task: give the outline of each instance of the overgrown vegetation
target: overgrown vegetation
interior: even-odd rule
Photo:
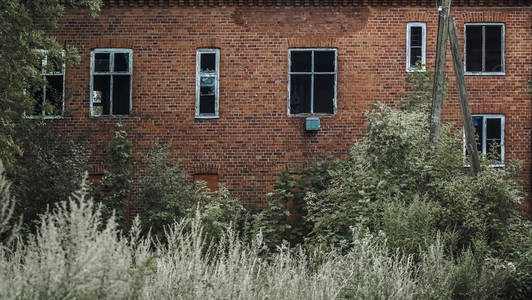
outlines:
[[[140,235],[139,222],[135,220],[128,235],[121,234],[114,219],[103,219],[100,207],[87,198],[86,186],[40,218],[39,230],[25,243],[20,242],[14,247],[0,247],[0,299],[34,298],[135,299],[173,299],[177,298],[194,299],[332,299],[336,298],[373,299],[434,299],[467,298],[486,299],[501,296],[505,283],[515,272],[515,266],[507,262],[494,260],[478,260],[470,249],[452,259],[447,255],[445,243],[437,235],[433,243],[420,249],[420,260],[417,264],[410,255],[392,249],[382,240],[366,232],[354,232],[346,252],[293,249],[280,245],[276,252],[268,256],[264,256],[264,241],[261,234],[256,235],[250,243],[243,243],[232,230],[225,230],[215,244],[207,241],[199,215],[172,224],[165,234],[166,244],[155,242],[156,248],[152,249],[153,240]],[[5,178],[1,177],[0,183],[5,184]]]
[[[45,30],[57,28],[59,19],[64,15],[64,5],[87,8],[89,15],[96,16],[102,5],[102,0],[35,0],[31,1],[11,0],[1,0],[0,5],[0,27],[2,31],[0,37],[0,99],[0,154],[7,170],[11,173],[19,155],[23,154],[23,133],[35,125],[35,121],[23,117],[25,112],[32,112],[38,100],[33,98],[33,90],[46,84],[41,74],[41,62],[46,54],[50,61],[57,61],[60,66],[63,62],[74,63],[79,62],[79,56],[74,48],[68,45],[60,45],[54,37],[46,36]]]
[[[170,158],[170,144],[165,145],[157,145],[148,153],[148,166],[145,174],[141,177],[138,190],[137,206],[142,208],[140,218],[144,233],[150,231],[153,237],[164,241],[165,233],[165,228],[183,219],[193,217],[197,211],[204,227],[204,231],[210,239],[218,239],[227,227],[246,226],[248,215],[246,210],[237,199],[230,197],[228,190],[221,184],[216,192],[211,192],[206,186],[204,182],[193,182],[181,168],[179,162],[173,162]]]
[[[489,159],[484,159],[481,172],[472,177],[464,165],[461,133],[451,130],[452,124],[443,126],[439,148],[430,150],[428,146],[429,75],[413,72],[411,82],[414,86],[398,109],[377,103],[367,115],[368,123],[366,136],[355,144],[346,160],[329,158],[304,169],[282,172],[271,196],[269,207],[253,217],[223,186],[213,193],[203,184],[195,184],[171,157],[170,145],[154,147],[147,159],[148,167],[134,190],[131,172],[131,144],[125,131],[119,127],[110,143],[108,168],[96,189],[96,203],[90,199],[85,181],[79,191],[70,193],[80,182],[82,156],[74,145],[53,140],[59,137],[41,134],[43,141],[31,145],[26,153],[28,166],[39,165],[40,173],[26,175],[46,177],[37,182],[48,189],[26,189],[27,193],[41,193],[50,209],[40,208],[36,230],[21,238],[15,207],[29,197],[9,185],[0,166],[0,299],[36,298],[227,299],[334,299],[530,299],[532,295],[532,225],[518,214],[517,208],[523,198],[517,178],[520,168],[518,162],[510,162],[503,168],[491,168]],[[124,226],[124,207],[129,193],[134,193],[142,211],[130,227]],[[30,186],[31,177],[21,177],[21,188]],[[56,174],[66,168],[66,174]],[[63,182],[63,187],[53,187]]]

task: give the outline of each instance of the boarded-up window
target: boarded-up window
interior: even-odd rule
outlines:
[[[214,192],[217,191],[218,187],[218,175],[216,174],[195,174],[193,177],[194,181],[205,181],[207,186],[210,190]]]

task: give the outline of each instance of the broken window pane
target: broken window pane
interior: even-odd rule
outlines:
[[[42,109],[44,93],[44,86],[40,86],[40,87],[33,90],[32,91],[32,98],[34,99],[32,116],[42,115]]]
[[[334,113],[334,85],[335,75],[329,74],[325,75],[315,74],[314,77],[314,110],[313,108],[314,113]]]
[[[199,110],[201,115],[202,114],[215,114],[215,95],[200,95]]]
[[[481,153],[482,153],[482,149],[483,131],[482,129],[483,125],[483,118],[479,116],[473,116],[472,118],[473,130],[476,137],[477,146],[477,150]]]
[[[333,51],[315,51],[314,54],[314,72],[334,72],[335,70],[335,52]]]
[[[117,72],[128,72],[129,70],[129,53],[115,53],[114,56],[114,71]]]
[[[200,91],[200,95],[215,95],[215,87],[213,86],[201,86]]]
[[[473,72],[478,72],[483,71],[482,68],[482,26],[474,26],[470,25],[466,27],[466,71]]]
[[[502,26],[485,26],[485,72],[502,72],[502,36],[501,32],[502,30]]]
[[[94,71],[97,72],[107,72],[110,70],[109,67],[110,62],[109,57],[109,53],[95,53]]]
[[[291,72],[311,72],[312,70],[312,51],[291,51]]]
[[[113,109],[112,111],[113,115],[124,115],[129,114],[130,108],[129,110],[130,98],[130,75],[113,75]]]
[[[486,121],[486,152],[491,158],[496,160],[500,160],[501,156],[501,119],[487,118]]]
[[[46,66],[42,66],[44,67],[43,73],[62,73],[63,68],[62,59],[59,57],[54,57],[48,56],[46,62]]]
[[[419,47],[420,48],[411,48],[410,51],[410,67],[414,69],[418,61],[421,61],[422,51],[423,50]]]
[[[215,78],[213,77],[201,77],[200,82],[200,83],[202,86],[207,85],[211,86],[215,84]]]
[[[47,81],[46,92],[46,97],[45,101],[46,107],[45,111],[47,115],[61,115],[63,107],[63,75],[49,75],[45,76]]]
[[[110,75],[95,75],[93,85],[93,115],[106,115],[110,113],[110,101],[109,103],[110,97]]]
[[[291,75],[290,86],[290,114],[310,113],[311,89],[311,75]]]
[[[202,53],[200,59],[200,69],[202,73],[214,73],[216,70],[216,57],[215,53]]]

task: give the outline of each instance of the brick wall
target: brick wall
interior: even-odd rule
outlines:
[[[60,42],[76,47],[82,57],[79,65],[67,67],[66,82],[71,94],[66,103],[67,117],[57,121],[62,128],[75,136],[89,132],[91,151],[90,161],[97,171],[116,122],[122,122],[134,143],[135,171],[142,169],[147,151],[155,142],[171,142],[173,158],[182,160],[184,168],[191,174],[217,174],[220,182],[225,183],[233,193],[247,203],[261,204],[281,170],[296,167],[315,158],[333,154],[344,158],[354,141],[364,135],[364,113],[376,100],[394,104],[405,91],[406,35],[407,22],[426,22],[428,69],[433,67],[437,28],[437,10],[434,6],[412,7],[389,6],[329,7],[241,7],[237,6],[205,7],[139,7],[130,4],[122,7],[107,7],[96,20],[86,16],[84,11],[69,9],[58,31],[52,32]],[[506,76],[466,76],[472,113],[496,113],[506,115],[506,159],[524,160],[523,180],[530,192],[532,107],[525,80],[532,77],[532,10],[524,7],[453,7],[450,14],[456,17],[460,40],[462,46],[464,22],[504,22],[506,31]],[[287,115],[288,50],[292,47],[333,47],[338,49],[337,115],[321,117],[321,131],[308,133],[304,129],[304,118]],[[90,50],[94,48],[133,48],[133,98],[132,115],[125,117],[89,117]],[[220,78],[219,119],[195,120],[196,48],[215,47],[220,48]],[[460,114],[450,54],[448,50],[447,74],[450,78],[450,96],[446,100],[443,113],[445,120],[460,123]]]

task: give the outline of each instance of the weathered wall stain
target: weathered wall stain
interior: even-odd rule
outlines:
[[[366,25],[371,14],[370,9],[366,7],[360,8],[331,7],[331,8],[316,7],[303,9],[295,7],[285,7],[276,9],[266,8],[236,8],[231,17],[235,23],[248,29],[254,31],[292,33],[296,32],[303,36],[316,36],[337,37],[355,33],[362,30]]]

